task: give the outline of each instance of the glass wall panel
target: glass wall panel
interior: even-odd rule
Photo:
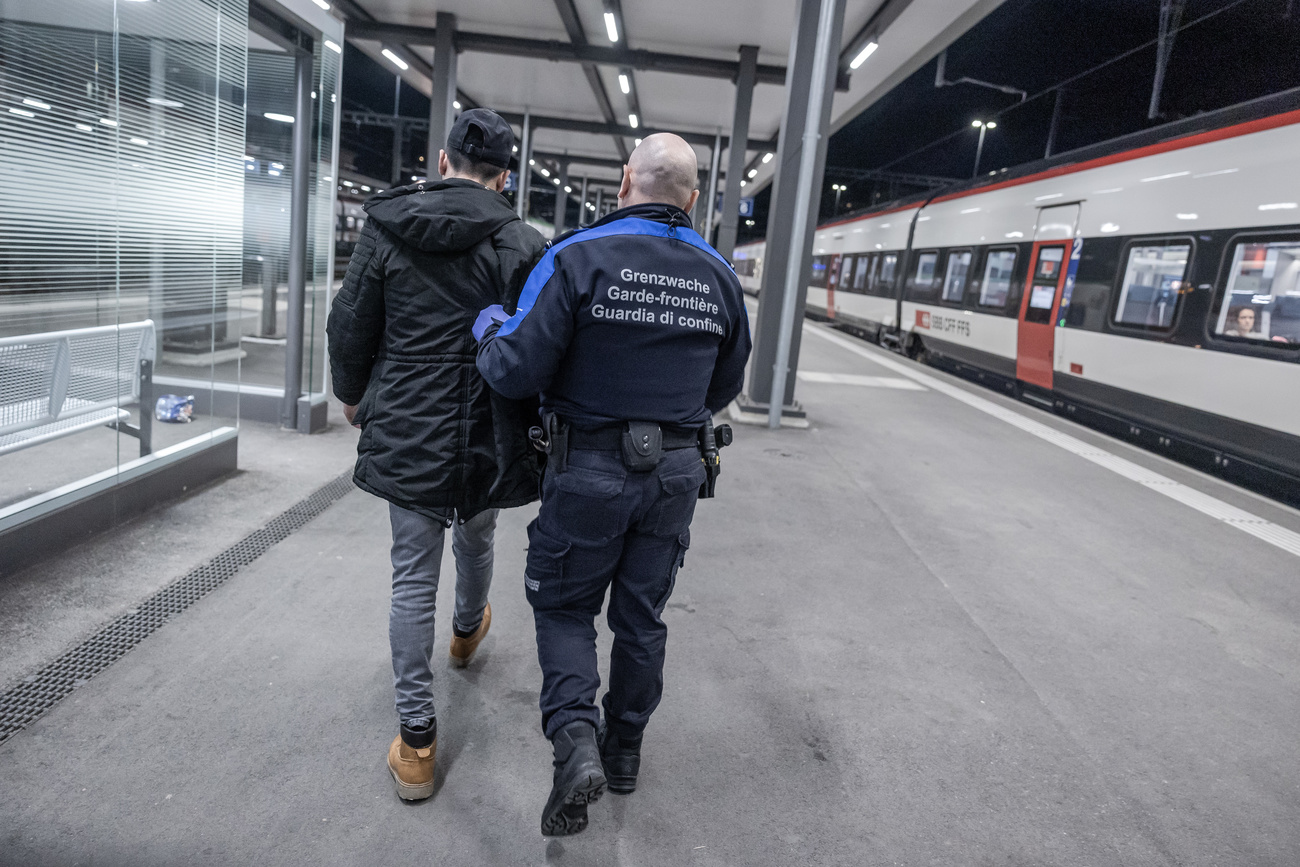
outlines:
[[[104,472],[115,473],[133,461],[233,422],[211,415],[215,367],[238,357],[237,323],[243,252],[243,160],[247,5],[236,0],[169,0],[165,3],[134,3],[117,0],[0,0],[0,171],[7,181],[0,189],[0,509]],[[160,397],[165,419],[154,418]]]

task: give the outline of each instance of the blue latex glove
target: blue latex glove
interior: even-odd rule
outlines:
[[[501,305],[492,305],[482,310],[478,316],[472,328],[472,333],[476,341],[481,341],[492,322],[503,323],[510,318]]]

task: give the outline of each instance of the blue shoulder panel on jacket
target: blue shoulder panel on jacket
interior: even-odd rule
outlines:
[[[535,304],[542,289],[551,279],[555,270],[554,257],[560,251],[574,244],[619,235],[636,235],[675,238],[707,252],[731,270],[731,265],[697,233],[691,229],[638,218],[627,218],[575,232],[549,248],[530,274],[522,290],[515,314],[501,326],[496,336],[505,336],[516,330],[523,319]]]

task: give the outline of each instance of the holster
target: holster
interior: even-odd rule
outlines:
[[[548,471],[554,473],[563,473],[567,468],[569,426],[554,413],[545,413],[542,419],[543,427],[533,426],[528,431],[530,442],[534,449],[545,455],[545,466]]]
[[[715,494],[716,481],[721,471],[719,449],[730,445],[732,441],[732,431],[729,425],[724,424],[714,427],[711,415],[699,430],[701,458],[706,470],[706,480],[701,486],[698,495],[700,499],[713,498]]]
[[[569,448],[569,426],[554,412],[544,413],[543,421],[547,434],[548,447],[546,451],[548,458],[548,470],[558,474],[566,471]]]
[[[656,422],[628,421],[621,437],[622,453],[625,465],[629,470],[642,472],[655,469],[662,455],[663,447],[663,436],[661,427]]]

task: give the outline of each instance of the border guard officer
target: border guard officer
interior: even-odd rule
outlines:
[[[698,199],[696,154],[684,140],[669,133],[646,137],[624,168],[618,210],[593,225],[555,240],[528,278],[513,317],[488,307],[476,323],[478,369],[492,388],[510,399],[541,395],[544,427],[533,432],[548,454],[539,515],[530,525],[525,590],[534,613],[543,684],[540,702],[544,731],[555,747],[555,782],[540,822],[544,835],[577,833],[587,826],[587,806],[608,788],[625,794],[635,790],[643,731],[662,694],[667,629],[661,618],[689,543],[689,527],[701,487],[710,490],[716,462],[711,414],[725,408],[740,392],[751,342],[741,288],[732,268],[692,229],[688,213]],[[614,635],[608,690],[603,698],[603,718],[595,702],[599,683],[594,623],[609,591],[608,623]]]

